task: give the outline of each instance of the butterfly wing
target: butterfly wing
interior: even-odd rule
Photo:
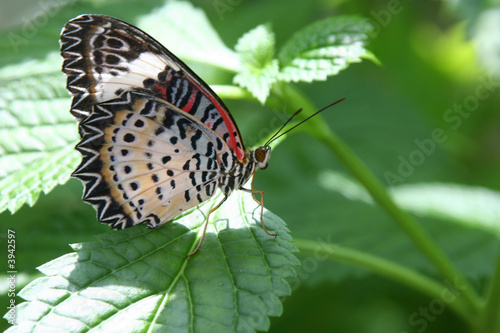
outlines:
[[[80,122],[92,114],[94,105],[120,96],[125,91],[138,91],[147,93],[162,99],[193,116],[219,135],[224,140],[240,161],[244,158],[245,150],[238,128],[227,108],[212,90],[180,60],[153,38],[141,30],[129,24],[111,17],[100,15],[81,15],[67,23],[61,32],[61,53],[64,59],[63,71],[67,76],[67,88],[73,95],[71,112]]]
[[[84,199],[95,207],[100,221],[109,224],[114,228],[120,229],[147,222],[150,227],[156,227],[169,221],[184,211],[201,203],[213,195],[218,184],[219,170],[217,156],[228,150],[227,146],[218,135],[209,130],[200,121],[181,110],[159,99],[136,92],[125,92],[117,98],[96,105],[92,113],[80,123],[83,136],[77,148],[83,156],[82,162],[73,175],[81,179],[85,184]]]

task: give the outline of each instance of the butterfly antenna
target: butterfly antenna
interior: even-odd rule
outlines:
[[[270,143],[275,140],[275,138],[291,120],[303,110],[301,107],[299,110],[298,110],[287,120],[285,122],[273,135],[265,144],[264,146],[268,146],[269,144]]]
[[[296,124],[292,127],[282,133],[280,133],[287,124],[297,115],[303,110],[301,109],[300,109],[291,116],[280,128],[266,143],[265,146],[267,146],[272,142],[276,140],[280,137],[284,135],[297,127],[307,121],[321,112],[345,100],[346,98],[344,97],[324,107],[310,116]]]

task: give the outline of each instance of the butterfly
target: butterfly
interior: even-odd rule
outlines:
[[[128,23],[103,15],[80,15],[67,23],[62,30],[60,40],[63,70],[67,77],[67,88],[73,97],[70,112],[76,118],[81,139],[75,148],[82,154],[82,161],[72,175],[84,183],[83,200],[93,205],[100,221],[116,229],[122,229],[144,223],[151,228],[162,226],[187,210],[211,198],[219,187],[225,197],[208,214],[199,244],[190,255],[194,254],[202,244],[210,214],[218,208],[235,189],[261,195],[261,220],[261,225],[268,235],[277,236],[267,230],[262,219],[264,192],[242,187],[257,171],[267,167],[271,152],[269,144],[250,150],[245,148],[237,125],[228,109],[212,89],[185,64],[148,34]]]

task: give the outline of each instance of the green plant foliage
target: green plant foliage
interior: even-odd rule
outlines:
[[[19,319],[9,331],[28,331],[54,324],[90,331],[129,330],[147,331],[180,330],[187,327],[192,331],[266,331],[270,325],[275,332],[414,332],[500,333],[500,275],[498,214],[500,185],[498,145],[499,103],[498,10],[484,1],[438,2],[414,2],[236,1],[111,1],[84,0],[51,9],[47,22],[26,32],[28,13],[13,31],[0,31],[0,65],[10,65],[0,68],[0,207],[17,213],[3,212],[0,223],[18,234],[16,256],[18,273],[16,289]],[[342,96],[346,101],[314,118],[282,138],[266,170],[258,173],[253,187],[266,191],[266,205],[286,221],[293,234],[302,265],[296,267],[289,235],[267,210],[263,219],[271,231],[279,231],[275,241],[260,229],[260,209],[248,195],[237,192],[211,217],[206,240],[198,254],[186,261],[185,256],[197,243],[204,217],[220,196],[157,230],[146,230],[140,226],[99,236],[99,241],[74,245],[75,252],[62,256],[67,244],[91,239],[108,227],[97,223],[94,210],[81,201],[81,185],[76,179],[42,197],[32,209],[22,204],[35,202],[38,195],[65,181],[80,158],[72,148],[77,140],[76,124],[68,113],[69,102],[60,68],[57,40],[62,24],[81,13],[100,13],[114,16],[146,30],[189,65],[209,84],[216,82],[218,95],[230,108],[247,143],[264,142],[299,107],[305,117]],[[380,184],[392,185],[386,174],[396,175],[399,185],[386,189]],[[383,67],[364,62],[340,71],[366,58],[377,63],[379,58]],[[0,290],[9,291],[5,271]],[[42,109],[45,118],[51,124],[38,122]],[[280,297],[288,294],[283,313]],[[34,1],[34,12],[46,1]],[[44,277],[33,271],[40,264]],[[267,268],[267,273],[257,276],[251,274]],[[328,82],[303,83],[328,78]],[[10,325],[3,320],[0,331]],[[0,294],[0,305],[8,298]],[[225,47],[237,42],[235,50]]]
[[[278,62],[274,57],[274,50],[275,38],[273,33],[265,25],[261,25],[250,31],[241,37],[235,47],[242,60],[245,69],[234,77],[234,82],[247,89],[263,104],[266,100],[269,94],[272,85],[277,79],[277,75],[279,71]]]
[[[420,216],[455,222],[469,227],[482,229],[497,237],[500,235],[500,226],[498,222],[500,218],[500,193],[486,188],[463,186],[465,185],[438,183],[420,183],[395,186],[390,189],[391,194],[396,202],[403,208]],[[367,203],[374,204],[373,200],[365,189],[351,178],[343,174],[332,171],[322,173],[321,184],[327,189],[337,191],[351,200],[359,200]]]
[[[366,49],[372,27],[365,19],[351,17],[334,17],[311,24],[293,35],[291,39],[287,41],[279,53],[278,59],[274,59],[275,47],[275,36],[266,25],[258,26],[241,37],[235,48],[241,58],[244,70],[237,73],[234,79],[235,83],[247,89],[263,104],[266,100],[274,83],[278,81],[290,82],[324,80],[329,76],[334,75],[352,63],[360,62],[362,57],[370,59],[376,62],[376,58]]]
[[[226,47],[202,10],[196,8],[188,2],[184,1],[172,1],[165,4],[165,5],[149,14],[143,16],[138,19],[137,24],[141,29],[148,32],[177,56],[184,60],[189,60],[221,68],[235,72],[241,70],[240,60],[235,52]],[[188,17],[190,24],[185,24]]]
[[[279,235],[275,239],[266,234],[260,226],[260,207],[249,194],[241,191],[231,196],[221,208],[212,214],[206,238],[200,250],[190,258],[185,258],[197,245],[208,211],[223,197],[220,195],[161,228],[152,230],[139,226],[119,232],[111,232],[98,236],[100,241],[71,245],[76,252],[65,255],[38,268],[46,276],[33,281],[20,292],[20,296],[28,301],[18,306],[19,325],[6,331],[24,332],[43,329],[77,332],[98,331],[111,332],[163,331],[188,332],[196,331],[227,332],[252,332],[269,329],[269,316],[280,316],[283,310],[279,297],[288,296],[291,292],[287,279],[292,278],[297,260],[291,253],[296,252],[284,222],[268,211],[264,211],[264,223]]]
[[[0,212],[7,209],[14,213],[25,203],[33,205],[41,192],[47,193],[57,185],[64,183],[68,180],[70,173],[78,163],[79,157],[73,148],[77,139],[76,125],[67,109],[69,101],[68,95],[64,88],[64,81],[60,74],[44,74],[11,81],[7,86],[0,88],[0,143]],[[25,75],[21,65],[11,67],[1,73],[5,78],[9,73],[14,77],[19,69],[21,77]]]
[[[351,63],[360,62],[362,57],[376,59],[365,49],[372,27],[365,19],[353,17],[333,17],[312,24],[295,33],[290,40],[288,40],[280,51],[278,57],[280,61],[280,79],[288,82],[292,81],[296,82],[301,81],[325,80],[328,76],[337,74],[340,70],[344,69]]]

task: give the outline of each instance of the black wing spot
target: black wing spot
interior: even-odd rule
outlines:
[[[215,165],[215,161],[211,159],[209,159],[207,164],[207,168],[210,170],[214,169],[213,168],[214,163]]]
[[[145,124],[143,120],[139,119],[137,120],[136,120],[135,124],[134,122],[135,127],[140,128],[144,127]]]
[[[120,62],[120,58],[115,55],[111,54],[108,54],[106,57],[106,63],[111,65],[115,65],[119,63]]]
[[[157,76],[159,81],[161,82],[165,82],[167,78],[168,74],[167,71],[164,71],[160,72]]]
[[[135,140],[135,136],[133,134],[129,133],[125,134],[123,138],[125,142],[130,143],[134,142]]]
[[[191,180],[192,185],[195,186],[196,184],[196,179],[195,174],[194,172],[190,172],[189,175],[189,177]]]
[[[107,41],[107,46],[111,48],[118,49],[122,48],[124,45],[122,41],[116,38],[108,38]]]
[[[103,63],[103,56],[102,52],[97,49],[93,53],[94,59],[94,63],[97,65],[102,65]]]
[[[223,165],[228,165],[228,159],[229,155],[226,151],[226,153],[222,154],[222,158],[221,159],[223,163]]]
[[[93,44],[94,48],[99,49],[103,47],[106,40],[107,39],[103,36],[105,35],[98,35],[93,41],[92,46]]]
[[[213,144],[212,142],[208,142],[207,146],[207,150],[205,156],[212,156],[213,152]]]
[[[151,78],[148,78],[143,81],[143,84],[145,88],[149,88],[154,85],[156,81],[155,80]]]
[[[191,138],[191,145],[193,149],[193,150],[197,150],[197,141],[201,138],[202,134],[202,131],[198,130],[195,135],[194,134]]]
[[[171,160],[171,156],[165,155],[167,156],[162,157],[162,160],[161,160],[163,164],[165,164]]]
[[[218,137],[216,141],[217,143],[217,150],[219,150],[219,151],[223,149],[223,143]]]
[[[164,116],[163,123],[164,127],[168,128],[169,129],[174,125],[174,121],[173,116],[171,113],[167,113],[167,111]]]
[[[197,153],[192,156],[192,159],[196,159],[197,161],[196,165],[195,166],[196,170],[200,170],[201,166],[201,160],[200,155],[201,154]]]
[[[177,121],[177,127],[178,125],[179,132],[181,139],[185,139],[187,136],[187,129],[192,127],[191,123],[188,120],[181,118]]]
[[[156,137],[157,136],[158,136],[164,132],[165,132],[165,129],[162,127],[158,127],[155,131],[154,133]]]
[[[221,117],[215,121],[213,125],[212,130],[216,131],[214,130],[218,129],[216,128],[221,125],[224,121],[222,117]]]
[[[153,110],[154,106],[154,102],[152,101],[147,101],[140,113],[142,115],[150,115],[152,110]]]

